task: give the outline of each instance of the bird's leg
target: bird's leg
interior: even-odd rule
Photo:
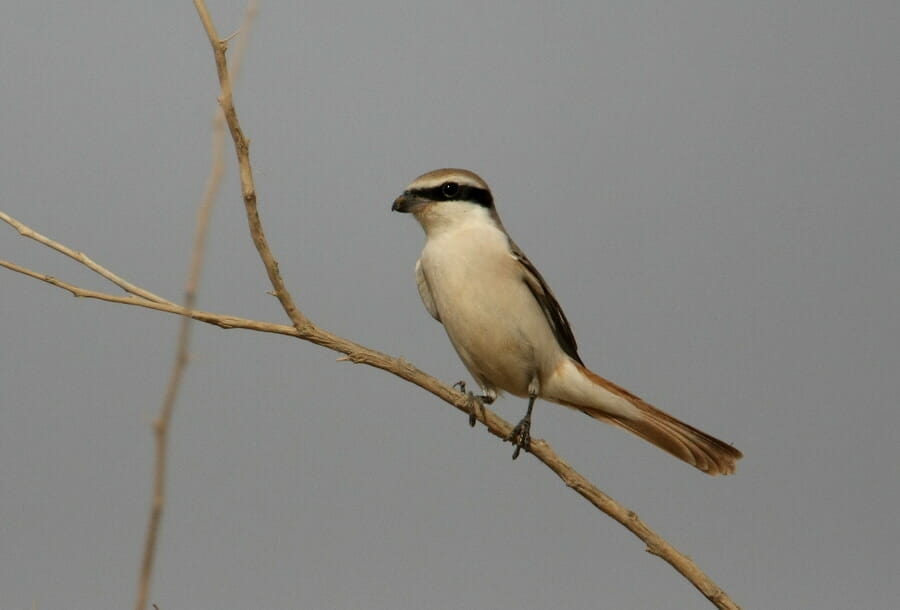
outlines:
[[[531,438],[530,433],[532,409],[537,396],[536,392],[529,395],[529,401],[526,413],[520,422],[515,426],[506,440],[511,441],[516,447],[512,456],[513,460],[517,459],[521,449],[530,450],[530,442]]]
[[[469,423],[471,427],[475,426],[477,419],[477,413],[480,409],[482,419],[484,419],[484,415],[483,404],[492,404],[496,397],[490,394],[476,395],[471,392],[467,391],[465,382],[461,380],[453,384],[453,387],[466,394],[472,401],[472,405],[469,414]]]

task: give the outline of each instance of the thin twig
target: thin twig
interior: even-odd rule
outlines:
[[[249,155],[249,142],[244,136],[237,117],[233,101],[231,80],[226,59],[227,41],[220,39],[209,14],[202,0],[193,0],[213,50],[221,91],[219,102],[223,110],[237,153],[244,204],[252,237],[277,297],[286,313],[299,332],[312,325],[296,305],[279,273],[278,265],[268,245],[258,213],[255,187]]]
[[[150,292],[128,282],[94,261],[82,252],[73,250],[61,244],[38,233],[0,210],[0,219],[15,228],[22,236],[32,239],[57,251],[84,265],[129,293],[133,294],[154,302],[172,304],[171,302]]]
[[[0,266],[44,282],[69,292],[76,297],[100,300],[118,304],[136,306],[178,315],[186,315],[195,320],[207,323],[225,329],[243,329],[299,337],[296,329],[292,326],[258,321],[240,317],[197,310],[188,310],[178,304],[158,303],[134,296],[112,295],[78,287],[51,276],[34,271],[4,260],[0,260]]]

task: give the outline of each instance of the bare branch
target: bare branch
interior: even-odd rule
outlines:
[[[20,266],[5,260],[0,260],[0,266],[4,267],[70,292],[75,297],[100,300],[118,304],[136,306],[178,315],[188,315],[193,319],[226,329],[243,329],[299,337],[294,326],[264,322],[225,314],[219,314],[196,310],[190,311],[176,304],[158,303],[134,296],[112,295],[78,287],[53,277]]]
[[[32,239],[53,249],[79,262],[126,291],[153,302],[171,304],[171,302],[128,282],[92,260],[82,252],[75,251],[33,230],[0,210],[0,219],[15,228],[22,236]]]
[[[220,39],[203,0],[193,0],[213,50],[221,91],[220,103],[234,143],[238,162],[244,203],[252,238],[263,263],[277,298],[288,316],[297,329],[301,332],[312,325],[297,307],[280,274],[277,263],[268,245],[258,213],[255,187],[249,155],[249,142],[244,136],[234,108],[231,82],[226,59],[227,42]]]

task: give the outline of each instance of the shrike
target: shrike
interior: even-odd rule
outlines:
[[[414,269],[418,291],[427,311],[443,325],[455,350],[483,392],[482,401],[489,404],[503,391],[529,399],[527,411],[508,439],[516,445],[515,458],[520,448],[529,449],[532,408],[537,397],[581,411],[594,418],[623,428],[711,475],[733,473],[741,451],[664,413],[633,394],[587,369],[578,354],[576,342],[567,318],[543,277],[506,232],[498,215],[488,185],[476,174],[462,169],[439,169],[417,177],[394,202],[391,210],[413,214],[426,233],[426,243]]]

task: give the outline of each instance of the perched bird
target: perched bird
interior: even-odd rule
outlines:
[[[521,448],[529,450],[532,407],[537,397],[582,411],[594,418],[623,428],[711,475],[733,473],[742,453],[730,445],[680,421],[587,369],[578,354],[576,342],[567,318],[543,277],[508,235],[497,213],[489,186],[476,174],[463,169],[440,169],[418,176],[394,202],[391,210],[413,214],[426,233],[426,243],[415,267],[416,284],[427,311],[442,324],[460,359],[484,392],[480,399],[488,405],[503,391],[529,399],[526,414],[507,439],[515,444],[514,460]]]

